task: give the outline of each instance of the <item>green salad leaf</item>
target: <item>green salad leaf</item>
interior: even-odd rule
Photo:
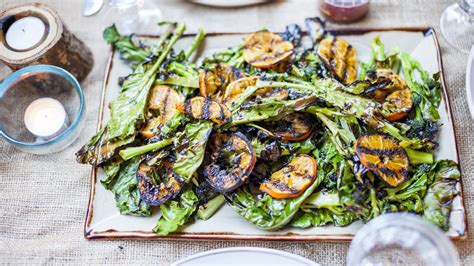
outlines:
[[[317,179],[308,187],[302,195],[296,198],[280,200],[274,199],[266,193],[260,200],[256,201],[250,193],[246,190],[240,189],[230,194],[226,195],[225,194],[227,202],[235,211],[249,222],[262,229],[273,231],[281,228],[288,224],[298,211],[300,206],[303,202],[316,188],[322,180],[318,174]]]
[[[185,29],[184,24],[177,26],[176,31],[160,54],[157,59],[147,64],[143,64],[137,67],[133,73],[127,78],[121,88],[118,96],[110,105],[110,119],[102,130],[87,143],[81,150],[76,153],[79,162],[88,162],[94,165],[97,165],[109,159],[121,146],[131,143],[134,139],[137,132],[136,124],[144,120],[146,103],[147,103],[148,93],[155,80],[156,73],[176,42],[183,33]],[[114,148],[107,153],[108,156],[102,156],[103,145],[110,145]]]
[[[109,44],[113,45],[120,53],[123,58],[131,62],[131,63],[138,64],[143,62],[152,54],[150,48],[143,46],[141,47],[135,44],[132,40],[133,35],[125,36],[121,36],[118,31],[115,25],[113,25],[106,28],[103,33],[103,37],[105,41]]]
[[[452,207],[452,200],[460,193],[456,187],[459,182],[460,176],[460,172],[456,163],[449,160],[442,160],[436,162],[431,168],[429,175],[433,182],[429,187],[423,202],[424,205],[423,218],[445,230],[449,230],[449,217]]]
[[[116,204],[121,214],[127,215],[140,216],[151,216],[151,207],[142,200],[137,185],[136,173],[140,162],[140,160],[136,158],[125,163],[121,168],[118,174],[114,183],[109,189],[115,194]]]
[[[176,161],[174,164],[173,169],[176,173],[189,180],[202,163],[204,156],[205,149],[208,138],[212,131],[212,123],[204,121],[200,121],[199,123],[191,124],[187,124],[182,134],[175,139],[176,152]]]
[[[191,221],[192,216],[197,208],[198,202],[198,198],[192,189],[184,189],[176,200],[172,200],[164,204],[160,205],[160,208],[162,216],[160,217],[156,226],[152,231],[160,235],[167,235],[174,232],[178,231],[182,226]]]

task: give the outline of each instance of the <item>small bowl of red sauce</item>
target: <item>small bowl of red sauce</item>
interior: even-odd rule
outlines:
[[[369,9],[369,0],[320,0],[320,7],[321,11],[327,19],[335,22],[346,23],[353,22],[362,18],[368,13]]]

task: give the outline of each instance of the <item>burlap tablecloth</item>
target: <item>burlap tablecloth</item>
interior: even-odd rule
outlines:
[[[48,0],[43,2],[56,9],[70,30],[86,43],[93,51],[95,62],[92,72],[82,84],[87,100],[87,120],[83,134],[71,147],[59,153],[46,156],[39,156],[22,153],[4,141],[0,139],[0,263],[105,263],[136,264],[147,263],[168,264],[179,259],[200,252],[221,247],[249,246],[273,248],[301,255],[323,264],[344,264],[348,247],[348,243],[305,243],[237,241],[171,241],[167,240],[149,241],[134,240],[88,241],[83,238],[83,228],[90,188],[89,175],[90,167],[76,163],[74,153],[96,130],[101,84],[103,79],[108,48],[101,38],[101,16],[85,18],[81,15],[82,1]],[[189,32],[203,26],[209,32],[253,31],[265,26],[273,30],[283,30],[285,25],[291,23],[302,23],[305,17],[319,15],[317,0],[279,2],[246,8],[220,9],[200,6],[184,1],[158,1],[166,20],[186,20]],[[440,38],[445,72],[456,129],[456,137],[460,155],[463,175],[464,195],[469,218],[469,234],[467,240],[456,243],[463,265],[474,265],[474,238],[472,238],[474,210],[474,181],[474,139],[472,131],[474,124],[469,115],[464,86],[464,79],[467,57],[450,47]],[[443,9],[452,1],[396,1],[392,0],[372,1],[370,15],[360,22],[342,27],[357,27],[432,26],[439,31],[439,18]],[[32,1],[1,0],[0,9]],[[0,64],[0,79],[4,78],[10,71]]]

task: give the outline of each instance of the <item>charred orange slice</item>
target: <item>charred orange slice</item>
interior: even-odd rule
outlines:
[[[382,113],[387,120],[394,121],[400,120],[405,117],[411,109],[413,104],[411,92],[403,79],[399,75],[388,69],[377,69],[375,78],[368,78],[374,84],[387,84],[383,86],[371,86],[378,89],[370,90],[364,94],[369,97],[382,104],[383,104]]]
[[[272,174],[271,177],[260,185],[260,191],[268,193],[272,198],[279,199],[294,198],[300,196],[314,181],[317,175],[317,164],[314,158],[308,155],[302,154],[296,157],[286,166]]]
[[[184,100],[182,96],[175,90],[167,86],[162,85],[158,85],[151,90],[148,102],[148,108],[159,112],[159,115],[148,120],[146,125],[144,127],[140,132],[145,138],[151,138],[159,132],[159,127],[170,121],[172,117],[179,113],[179,108],[176,108],[180,105],[183,104]]]
[[[160,117],[154,117],[150,119],[149,119],[147,123],[144,128],[142,128],[140,132],[142,136],[149,139],[160,132],[159,128],[162,124],[162,118]]]
[[[333,72],[333,73],[338,80],[345,84],[351,83],[355,81],[357,72],[356,63],[357,65],[356,56],[356,52],[354,48],[346,41],[342,39],[337,37],[330,38],[324,39],[318,44],[317,53],[328,69]]]
[[[391,80],[391,84],[387,87],[390,91],[394,91],[401,90],[407,88],[408,88],[405,81],[399,75],[388,69],[377,69],[376,72],[376,77],[379,79],[383,78]]]
[[[410,89],[403,89],[405,90],[396,91],[389,95],[383,105],[382,114],[390,121],[396,121],[406,117],[408,113],[411,109],[413,104]]]
[[[199,79],[199,84],[200,92],[201,96],[207,97],[211,97],[213,99],[217,99],[222,96],[223,90],[229,83],[244,76],[244,74],[237,68],[224,64],[214,64],[208,69],[204,69],[200,72]]]
[[[359,137],[355,143],[354,149],[361,162],[364,166],[375,174],[389,187],[397,187],[405,181],[408,175],[409,167],[409,160],[406,152],[393,137],[383,134],[372,133]]]
[[[227,106],[230,107],[235,103],[239,101],[240,98],[246,89],[251,86],[255,86],[258,79],[258,77],[246,77],[237,80],[233,82],[228,85],[225,91],[223,103]]]
[[[195,118],[195,119],[210,120],[218,124],[227,123],[231,121],[231,117],[232,115],[230,111],[225,105],[221,104],[216,101],[201,96],[197,96],[188,100],[186,107],[186,112]]]
[[[364,94],[379,102],[384,102],[387,96],[397,91],[403,90],[408,88],[404,80],[397,74],[390,70],[386,69],[377,69],[374,76],[367,75],[367,79],[373,84]]]
[[[222,193],[229,192],[236,189],[244,183],[252,171],[256,161],[256,157],[249,141],[242,133],[236,133],[230,136],[225,134],[213,134],[208,142],[210,142],[208,154],[209,154],[204,170],[204,174],[207,178],[210,185],[217,191]]]
[[[239,79],[229,84],[225,90],[224,96],[223,98],[223,102],[227,107],[231,108],[233,104],[239,102],[240,98],[247,88],[251,86],[255,86],[258,79],[255,75],[251,77],[247,77]],[[251,99],[257,97],[269,99],[284,99],[288,98],[289,93],[287,89],[279,88],[260,88],[251,96],[248,98]]]
[[[265,123],[265,127],[273,132],[277,136],[281,138],[286,141],[301,141],[307,139],[311,135],[312,131],[312,124],[309,115],[301,113],[292,113],[279,120]]]
[[[260,68],[270,68],[275,66],[282,62],[284,62],[290,58],[293,53],[293,44],[288,41],[284,41],[279,35],[266,31],[260,31],[249,35],[244,41],[243,52],[244,60],[255,67]]]
[[[139,166],[137,171],[138,189],[141,197],[143,201],[150,205],[155,206],[161,205],[179,193],[185,184],[185,180],[173,171],[171,166],[172,164],[168,162],[164,162],[159,165],[149,165],[146,161],[142,161]],[[158,180],[162,182],[157,182],[155,176],[159,176]]]
[[[256,95],[258,97],[266,99],[286,100],[289,96],[289,92],[288,89],[282,88],[264,88],[257,90]]]

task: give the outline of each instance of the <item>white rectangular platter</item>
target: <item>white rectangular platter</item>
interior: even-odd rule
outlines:
[[[346,227],[325,226],[302,229],[288,227],[275,232],[263,231],[248,223],[228,206],[224,206],[210,219],[206,221],[198,221],[185,227],[183,231],[163,237],[156,234],[151,231],[160,216],[159,208],[154,209],[152,217],[137,217],[121,215],[115,205],[114,194],[106,190],[99,181],[103,176],[102,171],[93,169],[91,173],[91,187],[90,198],[84,230],[84,234],[87,239],[106,238],[157,238],[202,239],[257,240],[286,240],[313,241],[317,240],[344,241],[350,240],[363,224],[360,220]],[[330,31],[336,35],[340,35],[347,40],[356,48],[359,60],[368,61],[371,52],[369,44],[374,37],[379,36],[384,43],[387,51],[396,46],[409,53],[420,61],[424,69],[431,73],[442,71],[441,57],[436,35],[430,28],[404,28],[402,29],[382,29],[339,31]],[[115,98],[119,89],[118,78],[130,74],[131,70],[127,63],[120,59],[119,54],[112,51],[104,81],[102,105],[100,109],[99,128],[109,117],[108,103]],[[442,125],[438,140],[440,145],[435,155],[437,159],[449,159],[459,162],[451,112],[446,88],[443,80],[443,97],[440,107],[441,121]],[[196,56],[202,58],[229,47],[240,44],[247,34],[236,34],[217,33],[207,35],[203,47]],[[458,188],[461,193],[454,199],[450,220],[451,227],[446,234],[453,239],[463,239],[467,235],[466,228],[466,216],[462,198],[461,181]],[[190,35],[181,39],[176,45],[177,49],[184,48],[189,45],[194,36]]]

